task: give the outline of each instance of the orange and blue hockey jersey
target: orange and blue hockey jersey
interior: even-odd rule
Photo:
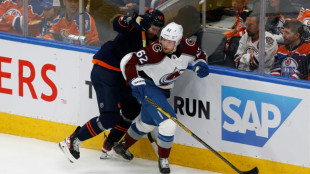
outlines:
[[[310,43],[310,9],[307,9],[301,8],[299,14],[297,18],[297,20],[301,21],[305,27],[305,31],[303,35],[302,36],[302,40],[303,38],[306,42]]]
[[[1,3],[0,8],[0,31],[2,31],[17,34],[22,34],[22,30],[23,10],[22,0],[6,0]],[[29,0],[28,3],[28,21],[30,22],[36,20],[40,20],[43,14],[43,8],[39,5],[42,3],[38,0]]]
[[[245,24],[245,20],[248,13],[248,12],[249,11],[244,9],[243,11],[239,11],[236,15],[235,21],[233,27],[232,25],[232,30],[222,33],[225,34],[227,39],[226,42],[227,49],[230,43],[231,38],[236,36],[240,36],[240,37],[244,35],[245,33],[246,28]]]
[[[84,12],[85,24],[85,37],[83,37],[79,36],[79,16],[77,12],[76,16],[71,20],[73,21],[68,21],[66,18],[66,14],[67,13],[63,12],[53,21],[53,25],[44,37],[45,39],[49,39],[67,42],[67,43],[91,45],[97,44],[99,41],[99,39],[95,21],[91,15],[86,12]]]
[[[310,65],[310,46],[308,43],[302,42],[300,44],[291,50],[286,46],[284,45],[280,46],[275,57],[275,63],[273,67],[272,72],[271,74],[284,77],[290,78],[303,79],[307,79],[309,72],[308,66]]]
[[[115,18],[114,17],[113,24],[113,29],[118,32],[118,35],[113,39],[115,40],[108,41],[102,45],[100,49],[93,57],[93,63],[112,70],[120,72],[120,62],[123,57],[127,54],[131,52],[136,52],[140,50],[143,46],[142,42],[142,38],[141,31],[137,29],[131,24],[127,22],[127,18],[130,16],[126,16],[122,15]],[[146,40],[147,45],[148,45],[157,39],[157,35],[154,38],[150,40],[147,37]]]

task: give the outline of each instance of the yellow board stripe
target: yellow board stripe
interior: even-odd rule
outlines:
[[[65,137],[69,135],[75,130],[76,126],[27,117],[4,113],[0,113],[0,132],[3,133],[27,137],[35,138],[47,141],[55,142],[57,143],[64,140]],[[217,157],[210,151],[206,149],[192,147],[178,144],[174,144],[169,159],[170,163],[179,165],[189,167],[223,173],[237,173],[225,163]],[[259,168],[259,173],[279,173],[283,174],[300,173],[310,173],[310,168],[303,167],[265,160],[247,157],[223,152],[218,152],[239,169],[243,171],[249,170],[256,166]],[[157,160],[151,145],[146,138],[144,138],[139,141],[129,150],[137,157],[154,160]],[[103,142],[103,134],[101,134],[82,143],[82,147],[93,149],[100,150]],[[100,152],[98,152],[98,157],[100,156]]]

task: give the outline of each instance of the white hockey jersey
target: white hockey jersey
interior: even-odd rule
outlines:
[[[145,78],[150,79],[159,87],[163,89],[169,89],[173,88],[175,80],[185,71],[189,63],[195,65],[198,61],[202,61],[206,62],[207,57],[204,51],[199,48],[197,43],[187,38],[182,38],[181,43],[178,47],[177,51],[171,55],[163,54],[161,44],[157,41],[135,53],[129,53],[122,59],[121,64],[121,69],[127,83],[134,78],[139,76]]]
[[[248,32],[247,34],[243,35],[239,42],[239,46],[237,51],[235,55],[235,60],[236,68],[240,70],[257,72],[258,70],[258,66],[260,61],[259,58],[259,40],[253,41],[252,41],[251,37],[248,36]],[[274,62],[274,57],[278,48],[278,46],[273,35],[268,32],[265,32],[265,54],[264,69],[265,73],[270,73]]]

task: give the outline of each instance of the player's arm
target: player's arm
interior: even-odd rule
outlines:
[[[114,17],[113,24],[113,29],[118,32],[127,32],[134,28],[133,27],[131,24],[131,20],[133,19],[135,14],[132,16],[128,16],[124,15],[118,16],[115,18]]]
[[[132,95],[141,101],[145,99],[146,93],[146,84],[144,78],[140,77],[139,77],[136,66],[140,64],[144,64],[143,60],[141,63],[141,59],[143,59],[147,58],[145,52],[146,51],[142,49],[136,53],[130,53],[124,56],[124,57],[121,62],[121,65],[120,65],[123,75],[126,80],[127,84],[128,84],[131,86],[132,90]]]
[[[276,54],[275,57],[275,62],[272,69],[271,68],[271,73],[272,75],[281,76],[281,69],[282,59],[279,58],[278,54]]]
[[[116,17],[113,21],[113,27],[115,31],[120,32],[128,32],[134,29],[140,30],[141,31],[145,31],[150,28],[151,24],[150,25],[150,20],[149,16],[139,15],[138,16],[135,12],[132,16],[124,16],[126,15]]]
[[[246,35],[248,34],[246,34],[242,36],[239,42],[239,44],[238,48],[234,57],[234,62],[237,69],[244,70],[244,69],[249,63],[249,56],[251,55],[247,55],[248,53],[246,51],[247,38]]]
[[[192,62],[193,66],[192,64],[192,70],[196,72],[198,77],[202,78],[208,76],[209,74],[209,69],[207,63],[207,55],[204,50],[200,49],[197,43],[196,42],[193,48],[196,50],[196,55],[194,61]],[[189,65],[187,69],[191,69],[189,68],[191,65]]]
[[[265,45],[265,57],[264,66],[270,70],[272,67],[274,63],[275,59],[274,59],[278,49],[278,45],[275,39],[272,37],[267,36],[265,40],[266,40]],[[257,58],[258,60],[258,56],[257,54]]]
[[[99,38],[97,30],[95,21],[93,17],[89,14],[87,14],[89,13],[85,14],[89,16],[89,21],[87,27],[85,28],[89,29],[85,31],[85,35],[87,39],[88,40],[86,45],[96,46],[100,46],[99,43]]]
[[[60,34],[60,28],[61,28],[59,23],[60,19],[61,18],[57,18],[54,20],[53,21],[52,27],[49,30],[43,37],[44,39],[55,40],[61,41]]]
[[[1,26],[3,27],[0,28],[4,31],[8,31],[12,29],[12,28],[16,31],[22,31],[22,16],[15,16],[10,14],[9,10],[10,10],[12,5],[12,1],[4,1],[6,2],[2,2],[0,6],[0,22],[1,22],[3,26],[4,23],[6,27]],[[17,10],[16,8],[15,10]]]

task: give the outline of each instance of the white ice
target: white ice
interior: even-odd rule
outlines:
[[[76,163],[70,163],[59,148],[57,143],[49,142],[36,139],[10,135],[0,133],[0,174],[159,174],[157,163],[158,162],[139,158],[134,158],[132,161],[128,162],[116,159],[99,160],[100,151],[81,148],[81,157]],[[216,174],[213,172],[189,168],[171,164],[170,166],[172,174]]]

